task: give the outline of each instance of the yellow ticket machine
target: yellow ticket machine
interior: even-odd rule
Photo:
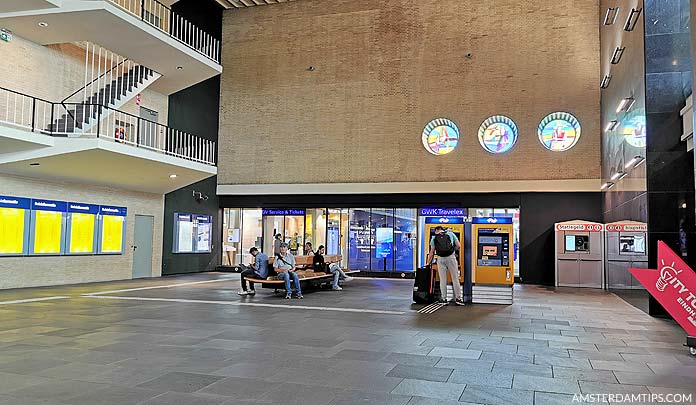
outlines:
[[[437,226],[441,226],[453,232],[460,242],[462,249],[455,251],[455,253],[459,266],[458,278],[460,283],[464,283],[464,276],[465,272],[464,267],[464,253],[463,249],[464,243],[464,218],[438,218],[434,217],[432,218],[426,218],[425,230],[425,234],[427,237],[425,245],[424,257],[426,257],[430,249],[430,242],[435,234],[435,229]],[[450,273],[448,271],[447,276],[447,282],[450,283],[452,282]],[[433,262],[433,268],[437,270],[436,259]],[[439,277],[436,272],[436,280],[439,281]]]
[[[514,279],[513,225],[512,218],[502,217],[474,217],[472,221],[472,280],[474,284],[472,302],[479,303],[511,304]]]

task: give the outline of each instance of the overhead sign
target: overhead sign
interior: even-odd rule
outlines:
[[[606,232],[647,232],[647,224],[606,224]]]
[[[440,224],[444,225],[455,224],[462,224],[465,222],[464,218],[460,217],[459,218],[455,217],[428,217],[426,218],[425,219],[425,223],[430,224]]]
[[[556,231],[572,231],[593,232],[600,232],[604,230],[604,224],[584,223],[576,223],[574,224],[556,224]]]
[[[689,336],[696,336],[696,273],[672,250],[662,241],[658,241],[658,264],[659,270],[649,269],[630,268],[629,270],[633,275],[684,329]]]
[[[462,208],[420,208],[419,213],[420,216],[448,217],[462,217],[467,215],[466,209]]]
[[[473,224],[512,224],[514,220],[510,217],[475,217],[471,220]]]
[[[269,215],[278,216],[285,215],[304,216],[305,214],[305,210],[303,209],[262,209],[262,215],[264,216]]]
[[[26,209],[30,209],[31,203],[31,199],[27,198],[14,197],[4,196],[0,196],[0,208],[9,208]]]

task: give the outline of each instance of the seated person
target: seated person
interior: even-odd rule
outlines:
[[[313,264],[315,271],[324,271],[328,270],[329,273],[334,274],[334,278],[332,286],[332,289],[338,291],[343,290],[339,285],[339,279],[343,279],[347,282],[352,280],[353,278],[346,275],[337,263],[330,263],[327,269],[323,255],[325,252],[325,248],[322,244],[318,248],[317,253],[314,255]]]
[[[314,255],[315,253],[313,250],[311,242],[306,242],[304,247],[304,251],[303,252],[305,256]]]
[[[254,263],[249,266],[240,265],[243,270],[241,273],[241,283],[242,289],[237,293],[240,295],[254,295],[255,293],[254,283],[249,280],[249,285],[250,289],[248,291],[246,283],[247,283],[246,277],[255,278],[265,280],[268,275],[268,267],[269,257],[265,254],[259,251],[257,247],[252,247],[249,252],[254,258]]]
[[[279,246],[280,251],[278,255],[276,255],[273,265],[279,280],[284,280],[286,288],[286,299],[292,298],[291,278],[294,282],[296,291],[296,299],[304,299],[301,290],[299,275],[295,271],[295,260],[292,254],[288,250],[288,244],[284,242]]]

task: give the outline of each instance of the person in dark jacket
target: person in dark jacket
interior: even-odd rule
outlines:
[[[323,271],[329,273],[334,274],[334,279],[332,285],[332,289],[336,291],[342,290],[342,287],[339,286],[339,280],[342,279],[346,281],[350,281],[354,278],[346,275],[337,263],[332,263],[327,266],[324,259],[323,255],[325,252],[325,248],[322,244],[318,248],[313,260],[313,266],[315,271]]]

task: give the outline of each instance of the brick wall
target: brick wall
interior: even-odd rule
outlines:
[[[154,231],[152,269],[152,277],[161,276],[162,262],[162,235],[164,202],[162,195],[142,193],[110,188],[79,185],[69,183],[51,182],[34,179],[4,175],[0,174],[0,183],[3,195],[60,200],[70,200],[87,203],[123,206],[128,208],[126,228],[125,253],[120,255],[61,256],[57,257],[3,257],[0,261],[0,289],[93,282],[99,281],[132,279],[133,250],[129,247],[133,244],[134,232],[135,214],[150,215],[154,217]]]
[[[218,184],[460,181],[475,180],[599,179],[600,175],[599,66],[598,2],[593,0],[489,1],[451,0],[306,0],[272,6],[226,11],[223,17],[223,71],[221,83]],[[537,124],[547,114],[558,110],[572,112],[584,126],[579,143],[568,153],[554,153],[543,148],[537,138]],[[505,155],[492,155],[482,149],[477,138],[478,127],[489,115],[504,114],[516,121],[521,135],[515,148]],[[441,116],[457,122],[462,136],[457,150],[439,158],[426,152],[420,140],[425,123]]]
[[[72,93],[85,85],[85,50],[76,44],[69,43],[43,46],[32,42],[15,35],[11,42],[0,42],[0,53],[5,59],[0,65],[0,86],[15,91],[55,102],[59,102]],[[142,106],[159,112],[158,121],[166,126],[168,109],[168,96],[146,89],[142,93]],[[139,116],[139,108],[133,99],[121,106],[120,110]],[[0,106],[5,108],[4,100],[0,100]]]

